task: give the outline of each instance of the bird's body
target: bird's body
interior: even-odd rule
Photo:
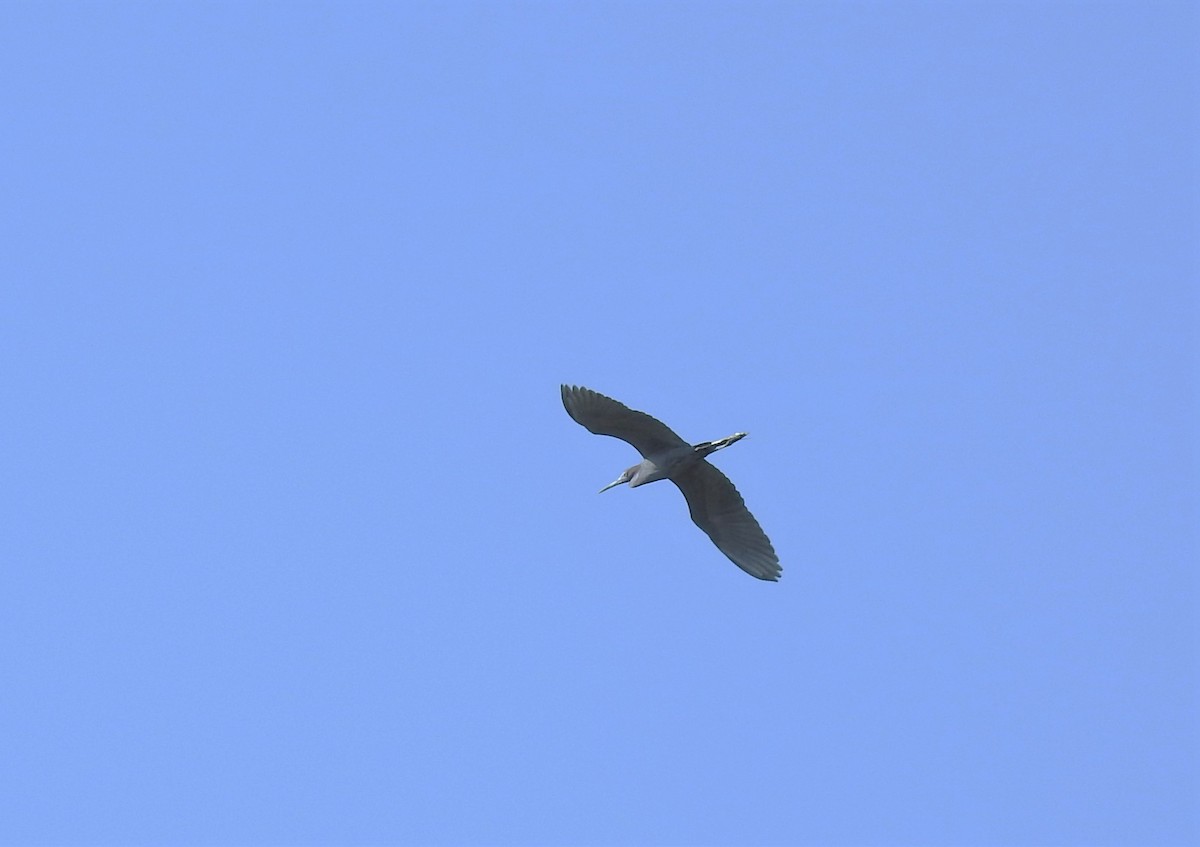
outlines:
[[[626,483],[632,488],[664,479],[672,480],[686,497],[692,519],[733,562],[756,578],[774,581],[782,574],[779,561],[769,540],[745,505],[733,484],[716,468],[707,461],[707,456],[744,438],[746,433],[740,432],[723,439],[690,445],[660,421],[644,413],[633,410],[610,398],[586,388],[563,385],[561,391],[565,409],[575,421],[594,433],[620,438],[635,447],[643,457],[643,461],[631,467],[601,491]]]

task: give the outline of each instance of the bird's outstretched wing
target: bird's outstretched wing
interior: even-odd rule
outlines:
[[[564,407],[572,419],[593,433],[611,436],[624,440],[636,448],[644,458],[671,449],[689,446],[686,442],[663,423],[645,413],[633,410],[607,396],[583,387],[562,385],[561,390]]]
[[[754,517],[745,506],[743,499],[731,481],[719,469],[702,459],[671,478],[687,499],[692,521],[706,533],[721,552],[742,569],[758,579],[776,581],[781,575],[781,567],[777,556],[769,540]]]

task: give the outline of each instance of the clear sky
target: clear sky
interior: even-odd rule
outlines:
[[[1176,845],[1200,843],[1198,253],[1200,8],[1194,3],[7,3],[0,11],[0,844],[13,845]],[[716,457],[774,542],[785,570],[777,585],[738,571],[694,526],[671,483],[595,493],[638,457],[627,444],[587,434],[561,408],[559,383],[584,384],[661,418],[693,442],[747,430],[751,436]]]

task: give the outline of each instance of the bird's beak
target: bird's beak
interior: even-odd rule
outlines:
[[[598,493],[602,493],[621,484],[628,482],[628,479],[623,476],[613,482],[603,487]]]

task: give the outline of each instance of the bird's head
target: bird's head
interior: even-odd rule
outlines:
[[[622,484],[629,483],[640,466],[635,465],[622,473],[616,480],[602,488],[598,494]]]

